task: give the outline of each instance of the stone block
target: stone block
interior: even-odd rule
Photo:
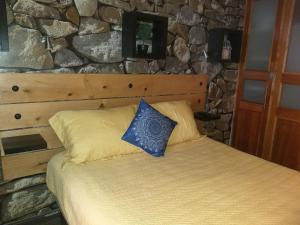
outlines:
[[[177,15],[177,21],[182,24],[188,25],[189,26],[193,26],[198,25],[201,21],[200,15],[196,13],[194,13],[193,9],[190,7],[185,5],[185,6],[182,7],[180,11]]]
[[[18,25],[13,25],[9,27],[9,34],[10,52],[0,52],[0,67],[10,67],[15,68],[22,67],[36,69],[48,69],[53,67],[53,60],[51,54],[45,49],[45,45],[41,42],[42,36],[40,32],[36,30],[24,28]]]
[[[74,0],[75,4],[80,16],[84,16],[86,17],[93,16],[95,13],[97,9],[98,0]]]
[[[121,36],[121,32],[117,31],[107,32],[103,33],[86,35],[82,36],[74,36],[72,44],[76,51],[93,61],[101,63],[105,63],[109,62],[111,63],[116,62],[120,62],[123,60],[121,52],[122,47]]]
[[[146,74],[149,73],[149,65],[147,61],[141,60],[137,60],[139,61],[125,61],[125,64],[126,72],[129,73]]]
[[[46,180],[45,175],[46,174],[39,174],[41,175],[37,175],[29,177],[19,179],[9,182],[5,182],[1,184],[0,185],[0,196],[3,195],[5,195],[19,191],[27,188],[41,184],[44,184]]]
[[[36,18],[46,18],[59,19],[61,18],[60,14],[58,10],[52,7],[42,4],[39,3],[32,0],[18,0],[15,5],[14,4],[13,10],[15,13],[19,13],[26,14],[32,16]]]
[[[3,222],[10,221],[15,219],[26,215],[39,210],[48,206],[55,202],[55,198],[52,193],[48,190],[46,185],[39,185],[22,191],[16,192],[8,196],[3,200],[2,205],[1,217]]]
[[[190,59],[190,52],[189,48],[186,43],[184,39],[180,37],[177,37],[174,43],[173,50],[174,55],[183,63],[187,63]]]
[[[85,66],[80,68],[78,72],[79,73],[97,73],[102,74],[100,73],[111,74],[119,74],[124,73],[123,65],[119,63],[115,63],[103,64],[105,63],[100,64],[92,63],[94,64],[89,64]]]

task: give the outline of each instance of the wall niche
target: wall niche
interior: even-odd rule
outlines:
[[[165,59],[166,55],[167,34],[168,30],[168,18],[160,16],[138,12],[125,12],[122,19],[123,23],[122,28],[123,29],[122,36],[122,57],[139,58]]]

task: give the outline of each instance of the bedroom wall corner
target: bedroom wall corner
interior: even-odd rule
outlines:
[[[230,140],[232,117],[234,106],[236,85],[238,73],[238,65],[231,63],[223,64],[219,63],[213,64],[207,62],[203,54],[203,50],[207,50],[207,37],[209,28],[221,27],[243,29],[244,0],[147,0],[143,1],[135,0],[83,0],[79,1],[67,0],[46,1],[20,0],[6,0],[9,29],[10,52],[0,52],[0,73],[12,72],[23,73],[105,73],[172,74],[190,74],[207,73],[209,77],[208,92],[206,111],[221,114],[221,120],[208,122],[204,125],[203,132],[215,139],[228,144]],[[164,15],[169,17],[167,56],[165,60],[143,60],[123,59],[121,55],[121,16],[123,12],[134,10]],[[60,212],[53,196],[45,186],[45,173],[34,176],[20,179],[9,182],[0,182],[0,224],[32,217]],[[108,44],[116,47],[115,51],[108,53],[107,48]]]

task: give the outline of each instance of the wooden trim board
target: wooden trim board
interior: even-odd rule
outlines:
[[[11,120],[3,120],[3,127],[8,125],[11,129],[15,125],[17,129],[5,130],[5,129],[0,132],[0,138],[5,137],[18,136],[22,135],[37,134],[37,133],[41,134],[46,141],[48,145],[48,149],[63,147],[61,143],[52,129],[48,124],[48,118],[52,116],[55,112],[67,109],[69,110],[74,109],[68,105],[64,105],[64,102],[57,102],[55,103],[63,104],[62,108],[58,107],[50,107],[48,102],[45,103],[30,103],[20,104],[20,108],[28,109],[26,111],[27,117],[23,116],[23,121],[18,121],[13,118],[13,116]],[[144,98],[150,103],[155,100],[164,101],[180,100],[182,99],[189,100],[192,104],[193,111],[199,111],[203,110],[205,102],[204,101],[199,103],[199,95],[181,96],[173,95],[175,96],[164,96],[157,98]],[[125,105],[129,104],[138,103],[140,98],[132,98],[128,99],[122,99],[122,103],[119,103]],[[90,105],[82,104],[83,109],[96,109],[99,105],[97,101],[94,106],[92,103],[90,108],[86,107]],[[111,107],[113,104],[118,103],[117,99],[109,99],[108,101],[112,100],[113,102],[103,106],[103,108],[107,107]],[[6,117],[13,114],[11,110],[7,105],[3,105],[6,106],[0,109],[3,109],[7,107],[7,111],[1,110],[7,113]],[[37,107],[27,107],[26,105],[30,105],[37,104]],[[27,124],[32,124],[30,125],[34,127],[27,127]],[[39,116],[43,113],[43,117]],[[34,119],[36,118],[41,118],[38,120]],[[24,111],[19,111],[22,113]]]
[[[198,93],[206,89],[206,76],[196,75],[108,75],[81,74],[1,74],[0,79],[0,104],[51,101],[80,100],[106,98],[130,97],[143,96],[173,95],[180,94],[188,94]]]
[[[11,180],[17,178],[31,175],[46,172],[47,166],[47,164],[51,157],[60,152],[63,151],[63,148],[59,148],[57,149],[37,151],[27,153],[17,154],[6,156],[2,156],[2,161],[3,175],[5,180]]]
[[[48,125],[48,119],[52,116],[58,111],[71,110],[94,110],[134,104],[138,103],[141,97],[133,97],[131,98],[123,98],[103,99],[91,100],[69,101],[48,102],[28,103],[8,104],[0,105],[0,125],[1,123],[0,131],[6,130],[23,128],[30,127],[35,127],[44,126]],[[183,99],[191,101],[195,110],[201,110],[204,105],[204,101],[202,100],[205,96],[205,92],[196,94],[160,96],[148,97],[144,97],[144,99],[151,103],[156,102],[162,101],[183,100]],[[20,114],[21,118],[16,120],[15,116],[16,114]]]
[[[0,138],[31,134],[41,134],[46,141],[48,146],[47,150],[5,156],[2,150],[1,155],[4,179],[9,180],[24,176],[45,172],[47,162],[56,153],[63,150],[62,145],[48,123],[48,119],[58,111],[67,110],[94,110],[127,105],[132,104],[137,104],[142,97],[151,103],[163,101],[186,100],[191,101],[194,112],[204,110],[206,99],[207,75],[126,75],[122,74],[112,75],[80,74],[18,74],[8,73],[0,75]]]

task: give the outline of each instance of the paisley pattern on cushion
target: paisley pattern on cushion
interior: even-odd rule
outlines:
[[[165,116],[156,110],[143,100],[141,100],[136,115],[125,134],[123,135],[122,140],[124,140],[143,149],[145,151],[154,156],[163,156],[170,136],[173,130],[177,123],[169,118]]]

